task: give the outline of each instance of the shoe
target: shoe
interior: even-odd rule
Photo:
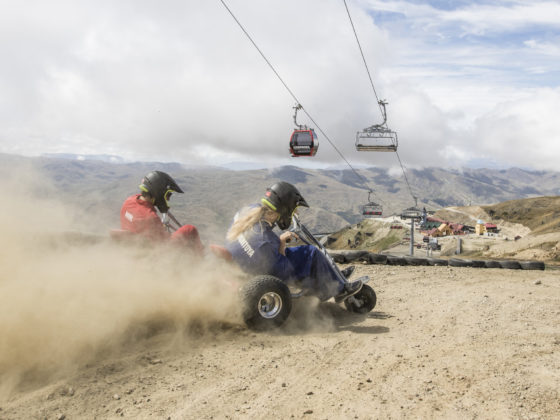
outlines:
[[[361,280],[357,280],[359,281],[345,283],[344,289],[339,295],[335,296],[335,303],[339,303],[343,301],[349,297],[354,295],[356,294],[362,289],[363,283]]]
[[[342,275],[347,279],[351,276],[355,269],[355,265],[354,267],[353,265],[348,267],[343,270],[341,270]]]

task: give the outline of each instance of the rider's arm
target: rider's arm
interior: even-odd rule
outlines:
[[[279,248],[278,250],[279,254],[286,256],[285,255],[286,243],[293,239],[297,239],[298,237],[295,233],[288,231],[286,231],[281,234],[279,238],[280,240]]]
[[[268,267],[265,271],[283,280],[288,280],[296,277],[295,274],[295,270],[289,259],[284,255],[280,254],[277,243],[265,243],[260,249],[261,254],[267,262]]]

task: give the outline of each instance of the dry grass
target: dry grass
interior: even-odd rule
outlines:
[[[553,196],[551,197],[541,197],[518,200],[512,200],[489,206],[481,207],[495,220],[502,220],[514,223],[518,223],[530,228],[533,234],[541,234],[560,231],[560,196]]]

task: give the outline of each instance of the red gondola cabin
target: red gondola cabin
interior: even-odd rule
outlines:
[[[317,152],[319,145],[318,138],[313,129],[295,129],[291,136],[290,143],[290,152],[292,157],[310,156],[308,157],[314,156]]]

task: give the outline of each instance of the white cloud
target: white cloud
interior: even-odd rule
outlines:
[[[558,43],[559,40],[557,36],[556,42],[541,42],[537,40],[531,39],[524,41],[524,45],[534,50],[538,53],[547,56],[551,56],[556,58],[560,58],[560,47]]]
[[[465,34],[470,33],[478,35],[482,35],[491,32],[496,32],[511,31],[534,25],[541,25],[555,27],[559,27],[560,23],[557,18],[560,14],[560,3],[549,1],[534,1],[530,2],[522,1],[499,1],[495,4],[487,5],[486,4],[474,5],[458,10],[440,13],[440,18],[452,24],[460,23]]]
[[[473,145],[484,152],[483,156],[491,158],[496,156],[516,166],[544,169],[558,169],[558,158],[560,154],[560,133],[556,124],[557,112],[560,106],[560,88],[553,89],[545,88],[532,92],[523,99],[501,104],[488,114],[478,120],[473,135]]]
[[[406,24],[443,38],[449,35],[459,35],[464,36],[468,34],[482,35],[495,32],[514,31],[534,25],[558,28],[560,23],[557,18],[560,14],[560,4],[555,1],[500,0],[489,2],[470,2],[466,5],[457,2],[457,6],[453,8],[442,9],[432,5],[430,1],[418,2],[412,1],[371,0],[364,2],[370,10],[377,12],[389,12],[407,17]]]
[[[148,1],[58,1],[46,3],[14,2],[0,6],[0,53],[11,62],[0,70],[0,152],[28,154],[58,152],[118,154],[126,158],[224,163],[230,160],[290,163],[296,165],[337,164],[343,161],[329,141],[353,164],[398,165],[394,154],[358,153],[353,146],[356,131],[382,120],[343,3],[317,0],[253,1],[232,0],[226,1],[282,78],[327,136],[320,135],[320,149],[315,159],[295,160],[287,157],[295,101],[255,49],[220,2],[170,1],[164,6]],[[443,10],[415,1],[347,1],[379,96],[388,100],[388,124],[400,134],[399,154],[408,166],[467,164],[471,160],[490,158],[505,164],[560,169],[558,150],[543,145],[560,134],[551,114],[558,105],[558,4],[554,2],[495,2]],[[385,22],[379,17],[381,11],[395,14]],[[303,113],[297,115],[300,123],[312,125]],[[536,136],[539,148],[525,148]]]

